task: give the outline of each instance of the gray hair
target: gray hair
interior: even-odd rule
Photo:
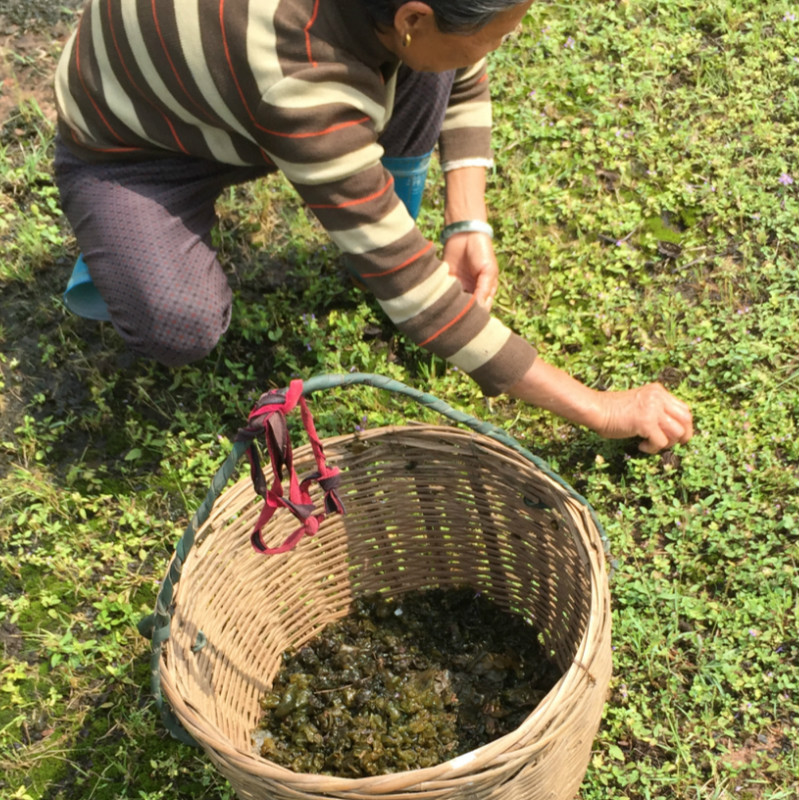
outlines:
[[[526,0],[423,0],[433,11],[438,29],[443,33],[468,34],[480,29],[492,20],[499,13],[519,5]],[[365,5],[374,25],[383,29],[392,27],[395,13],[408,0],[365,0]]]

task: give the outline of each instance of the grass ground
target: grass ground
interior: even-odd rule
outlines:
[[[0,596],[0,797],[22,800],[146,800],[231,797],[231,792],[203,755],[165,736],[148,691],[148,644],[134,626],[151,609],[169,554],[258,394],[297,375],[356,370],[389,374],[498,424],[542,457],[592,503],[607,530],[613,557],[614,678],[581,799],[787,800],[799,796],[799,443],[799,266],[799,7],[769,0],[629,0],[617,3],[534,4],[522,30],[492,58],[497,164],[489,194],[504,278],[497,313],[557,363],[593,386],[623,387],[658,378],[693,406],[698,431],[691,443],[657,457],[640,456],[631,442],[607,442],[529,407],[506,401],[485,402],[468,379],[393,334],[374,302],[353,290],[325,236],[278,178],[233,190],[221,200],[218,245],[237,297],[232,329],[203,363],[172,371],[129,357],[111,328],[70,316],[59,298],[77,252],[51,184],[52,104],[47,83],[72,14],[67,7],[36,22],[3,5],[0,122]],[[403,402],[365,388],[312,404],[323,436],[401,420],[410,413]],[[419,224],[435,237],[442,221],[436,173]]]

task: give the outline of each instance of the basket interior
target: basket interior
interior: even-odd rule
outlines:
[[[340,467],[345,515],[327,517],[315,538],[304,538],[293,552],[266,557],[253,551],[249,537],[262,505],[246,476],[222,493],[188,556],[176,591],[174,615],[161,669],[170,676],[167,700],[179,699],[237,750],[252,753],[251,735],[260,717],[259,701],[280,667],[282,651],[300,646],[330,622],[348,614],[352,598],[375,592],[395,594],[422,588],[470,585],[506,610],[523,616],[563,673],[569,669],[585,635],[598,592],[595,569],[602,560],[600,537],[586,508],[530,461],[488,437],[450,427],[422,426],[383,428],[324,441],[328,464]],[[290,514],[278,511],[264,534],[272,545],[283,541],[298,525]],[[294,452],[299,473],[315,469],[309,447]]]

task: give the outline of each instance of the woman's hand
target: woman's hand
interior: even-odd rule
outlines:
[[[602,392],[591,389],[538,357],[522,379],[509,390],[510,395],[548,410],[574,423],[586,426],[606,438],[641,437],[639,449],[647,453],[654,453],[678,443],[686,443],[693,435],[692,415],[688,406],[669,392],[658,382],[627,390]]]
[[[487,310],[491,309],[498,285],[498,268],[491,237],[485,233],[473,231],[455,234],[448,238],[443,248],[443,260],[448,263],[450,274],[459,279],[465,291],[474,295],[477,302]],[[484,167],[471,166],[445,171],[446,195],[444,225],[471,220],[485,222],[487,218],[485,199],[486,180]]]
[[[593,429],[604,437],[614,439],[638,436],[643,440],[639,445],[639,449],[647,453],[654,453],[679,443],[686,443],[693,435],[692,415],[688,406],[669,392],[659,383],[651,383],[634,389],[600,393],[601,420]]]
[[[443,260],[448,263],[450,274],[459,279],[465,291],[474,294],[476,301],[487,310],[491,309],[498,285],[498,267],[490,236],[480,232],[466,232],[452,235],[444,245]]]

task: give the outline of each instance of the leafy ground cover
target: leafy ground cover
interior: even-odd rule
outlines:
[[[581,799],[785,800],[799,795],[799,501],[799,325],[799,122],[799,6],[762,0],[630,0],[618,3],[534,4],[521,30],[492,58],[497,162],[489,193],[504,279],[497,312],[552,359],[595,387],[623,387],[658,378],[693,405],[698,433],[689,444],[657,457],[640,456],[631,442],[607,442],[529,407],[506,401],[485,402],[469,380],[393,333],[375,304],[352,287],[324,234],[278,178],[238,188],[221,200],[217,241],[237,296],[233,326],[212,357],[174,372],[128,356],[110,327],[69,316],[59,297],[77,253],[51,181],[53,125],[49,77],[76,5],[0,3],[0,242],[0,796],[22,800],[203,798],[221,800],[233,794],[203,755],[165,736],[148,691],[148,644],[134,626],[151,609],[169,553],[259,393],[299,375],[356,370],[388,374],[501,426],[545,459],[594,505],[610,539],[613,562],[614,678]],[[426,415],[389,395],[358,388],[311,402],[323,436]],[[435,173],[420,223],[434,237],[441,226],[440,177]]]

